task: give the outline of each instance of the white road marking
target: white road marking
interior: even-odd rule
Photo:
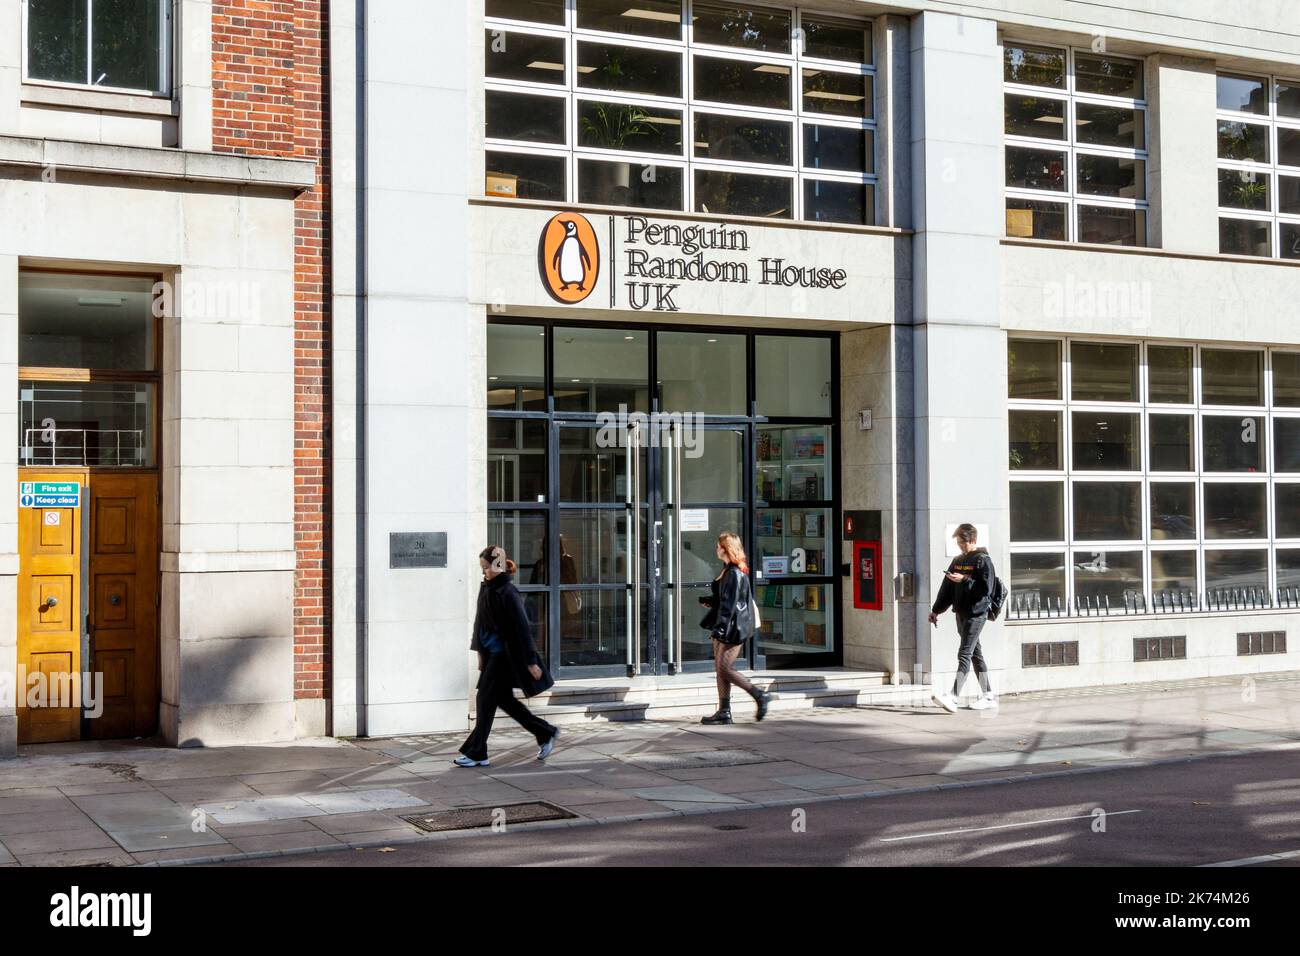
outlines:
[[[1203,867],[1234,867],[1249,866],[1290,859],[1300,858],[1300,850],[1293,850],[1228,861],[1204,864],[1199,865]]]
[[[1021,828],[1049,823],[1093,819],[1093,813],[1087,815],[1058,818],[1052,818],[1041,820],[981,827],[962,828],[951,830],[889,838],[881,838],[880,842],[895,842],[935,837],[1011,828]],[[1144,811],[1138,810],[1126,810],[1122,811],[1106,811],[1105,817],[1139,813]]]

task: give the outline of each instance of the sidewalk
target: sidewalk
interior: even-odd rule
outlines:
[[[513,826],[573,826],[638,818],[850,798],[917,788],[984,785],[1052,773],[1074,773],[1197,756],[1300,747],[1300,672],[1243,680],[1226,678],[1129,688],[1104,688],[1008,697],[998,712],[945,713],[935,708],[830,708],[770,717],[759,725],[740,707],[735,726],[711,727],[684,721],[601,723],[565,729],[555,753],[544,765],[535,760],[536,744],[507,719],[498,721],[490,767],[468,770],[452,766],[462,733],[349,742],[327,739],[268,746],[181,750],[132,743],[43,745],[21,748],[18,760],[0,761],[0,865],[125,865],[206,860],[480,836],[484,829],[426,833],[400,818],[405,815],[544,800],[576,814],[575,819]]]

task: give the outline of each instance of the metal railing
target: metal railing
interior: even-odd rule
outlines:
[[[1013,591],[1008,602],[1007,619],[1019,621],[1045,619],[1091,617],[1120,617],[1128,615],[1154,614],[1158,615],[1240,610],[1300,609],[1300,587],[1283,587],[1271,596],[1265,586],[1213,588],[1199,594],[1191,589],[1165,589],[1154,591],[1149,605],[1144,593],[1125,590],[1122,603],[1112,602],[1108,595],[1094,596],[1076,596],[1072,603],[1057,595],[1044,595],[1038,590]]]
[[[80,429],[74,428],[54,429],[30,427],[24,429],[20,453],[21,464],[25,466],[109,466],[140,467],[145,465],[145,429]]]

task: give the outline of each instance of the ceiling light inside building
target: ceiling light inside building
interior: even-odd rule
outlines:
[[[637,8],[629,8],[620,15],[624,17],[672,23],[680,23],[680,13],[670,11],[660,11]]]
[[[865,95],[839,93],[824,91],[808,91],[804,94],[807,98],[854,102],[858,102],[865,99]]]

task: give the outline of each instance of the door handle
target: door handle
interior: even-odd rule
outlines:
[[[51,608],[55,607],[59,604],[57,597],[51,596],[46,601],[46,607]]]

